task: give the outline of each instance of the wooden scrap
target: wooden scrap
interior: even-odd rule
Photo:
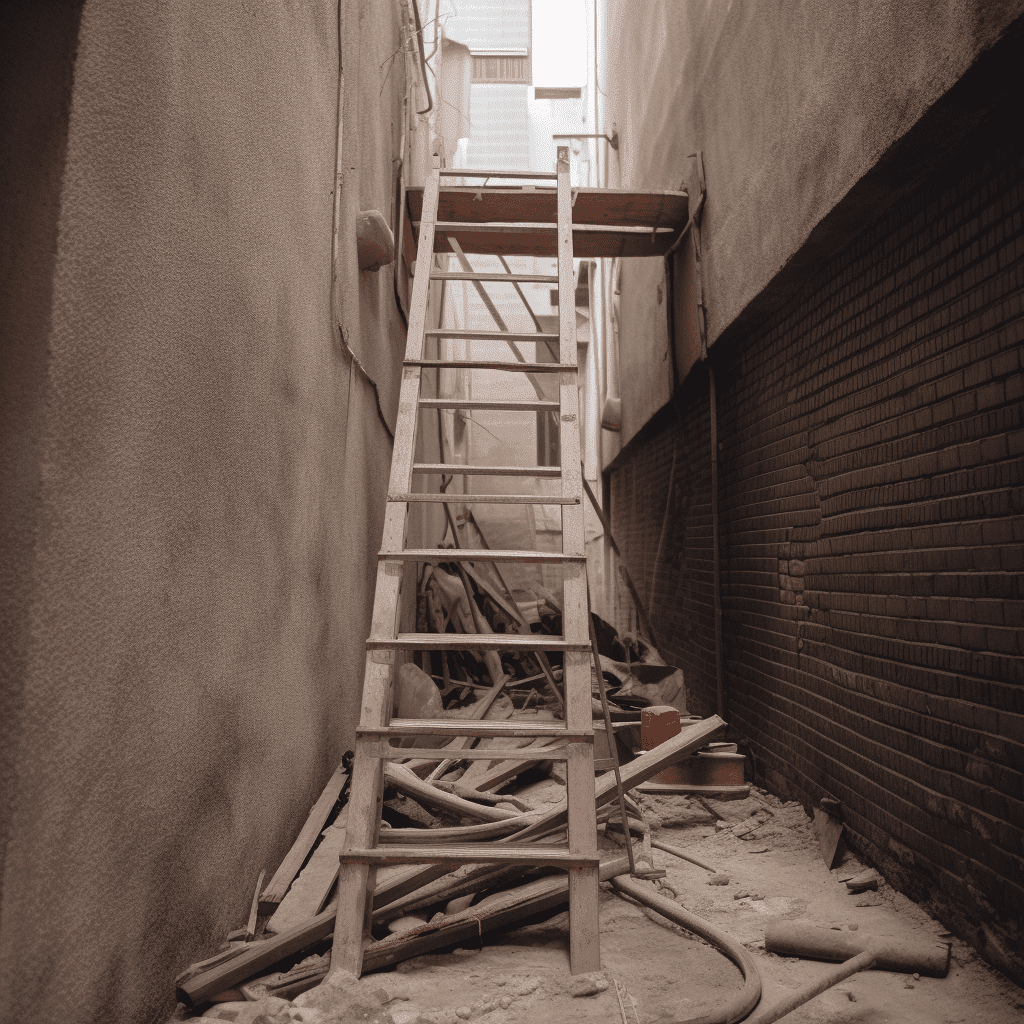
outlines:
[[[266,931],[275,934],[284,932],[317,914],[328,897],[337,877],[339,869],[339,855],[345,843],[347,817],[346,810],[342,811],[334,825],[324,831],[322,838],[313,854],[266,925]]]
[[[484,821],[499,821],[517,816],[516,812],[472,802],[462,794],[475,792],[464,786],[457,793],[447,787],[455,784],[431,783],[423,781],[411,770],[400,764],[386,763],[385,768],[385,779],[387,784],[421,803],[439,810]],[[500,798],[490,798],[493,803]]]
[[[340,765],[328,782],[320,797],[313,806],[307,820],[291,848],[259,899],[258,913],[262,915],[273,913],[277,906],[284,898],[292,882],[312,849],[341,793],[349,774]]]
[[[461,912],[438,919],[420,929],[394,936],[371,945],[364,952],[364,971],[378,969],[456,942],[470,940],[494,929],[506,926],[545,910],[551,909],[568,901],[568,877],[560,874],[535,880],[510,890],[492,895],[479,904]],[[602,860],[600,878],[605,880],[629,871],[628,859],[624,856]]]
[[[192,964],[179,974],[175,980],[176,985],[180,986],[189,980],[244,953],[247,945],[244,941],[229,941],[229,947],[206,959]]]
[[[259,904],[259,898],[266,872],[263,868],[259,875],[251,906],[250,912],[245,931],[245,941],[252,941],[255,937],[256,928]]]
[[[561,875],[551,879],[553,889],[523,899],[509,896],[510,903],[492,907],[483,915],[475,907],[440,922],[425,935],[421,930],[405,933],[367,948],[362,968],[368,971],[499,927],[568,900],[568,878]],[[268,940],[254,943],[230,960],[178,985],[178,998],[188,1006],[195,1006],[332,934],[337,910],[332,907]],[[627,790],[652,777],[667,764],[704,746],[725,723],[715,715],[638,757],[621,770],[622,787]],[[393,876],[379,882],[374,892],[374,907],[383,907],[450,873],[445,865],[430,864],[397,870]],[[566,817],[565,801],[542,815],[529,816],[533,823],[510,838],[518,844],[563,828]],[[609,773],[595,780],[595,802],[599,807],[616,795],[615,779]],[[621,857],[615,870],[608,875],[602,866],[602,878],[628,871],[628,859]]]
[[[523,874],[529,869],[522,865],[477,865],[467,864],[387,905],[374,909],[372,916],[372,921],[384,923],[410,912],[422,909],[445,899],[454,898],[493,887]]]
[[[478,802],[490,805],[506,802],[520,811],[529,811],[534,809],[531,804],[514,795],[508,794],[496,795],[479,791],[471,787],[463,785],[459,782],[448,782],[438,781],[432,784],[442,791],[459,797],[470,802]]]
[[[680,757],[692,753],[706,744],[713,735],[725,726],[725,722],[716,714],[641,755],[621,769],[620,777],[623,791],[627,791],[650,779],[667,765]],[[561,807],[556,808],[542,816],[537,822],[515,836],[515,842],[521,842],[546,832],[554,825],[563,823],[568,816],[564,802]],[[595,780],[595,800],[598,807],[617,796],[616,780],[612,773],[606,773]]]
[[[843,823],[822,808],[814,808],[814,829],[818,839],[820,852],[826,867],[831,870],[836,860],[840,845],[843,829]]]
[[[529,761],[509,760],[501,761],[484,770],[478,775],[472,775],[469,769],[460,781],[464,785],[470,785],[475,789],[482,792],[493,791],[521,773],[542,763],[544,758]],[[546,751],[556,751],[562,744],[558,742],[552,743],[544,738],[538,738],[521,749],[529,752],[530,756]]]

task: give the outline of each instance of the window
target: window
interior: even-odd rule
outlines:
[[[472,55],[472,82],[480,84],[518,84],[529,85],[532,81],[532,65],[529,50],[473,50]]]

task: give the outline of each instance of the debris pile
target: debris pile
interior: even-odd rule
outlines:
[[[340,853],[345,843],[351,758],[346,754],[275,875],[256,891],[247,927],[232,932],[220,954],[192,966],[177,979],[178,999],[191,1008],[214,1002],[207,1015],[248,1021],[236,1003],[280,1008],[320,985],[329,974]],[[638,877],[652,877],[650,831],[639,804],[623,794],[706,746],[723,724],[716,717],[705,722],[687,717],[682,672],[666,664],[641,637],[621,637],[607,622],[592,616],[609,712],[606,718],[595,673],[593,692],[597,756],[617,753],[623,805],[613,772],[596,773],[594,784],[603,880],[635,870]],[[486,842],[512,836],[543,844],[563,838],[567,813],[564,763],[543,758],[560,741],[523,739],[520,749],[537,746],[537,757],[517,761],[459,760],[459,750],[499,742],[483,737],[436,738],[437,756],[387,762],[379,843]],[[568,901],[568,876],[554,868],[470,863],[451,870],[442,866],[389,866],[378,869],[372,916],[372,941],[364,951],[364,973],[453,945],[478,942],[483,933],[561,906]],[[563,718],[561,654],[430,651],[418,665],[407,661],[395,673],[395,717],[420,719],[469,718],[536,722]],[[560,608],[553,593],[512,594],[489,565],[442,564],[426,567],[418,588],[425,630],[561,632]],[[681,722],[674,736],[645,750],[640,714],[659,702]],[[289,1019],[318,1019],[308,998],[306,1011]],[[421,755],[428,737],[414,738]],[[611,738],[602,729],[607,720],[613,728]]]

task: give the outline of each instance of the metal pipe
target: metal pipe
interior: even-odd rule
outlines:
[[[813,982],[788,995],[762,1013],[758,1013],[747,1019],[747,1024],[771,1024],[823,992],[860,971],[871,969],[875,964],[875,956],[869,951],[865,951],[833,968]]]
[[[636,589],[621,552],[612,534],[610,522],[588,483],[581,463],[582,482],[585,491],[600,521],[612,548],[620,561],[619,569],[636,607],[638,616],[645,628],[652,647],[658,648],[657,640],[649,617]]]
[[[568,133],[552,134],[552,140],[567,139],[605,139],[611,146],[614,150],[618,151],[619,141],[618,132],[614,132],[610,136],[606,133],[591,133],[587,134],[575,133]]]
[[[721,589],[720,539],[718,495],[719,483],[717,409],[716,389],[713,368],[708,364],[709,386],[711,459],[711,492],[714,604],[714,622],[717,701],[717,713],[721,718],[726,718],[727,702],[725,679],[722,622]]]
[[[611,757],[618,799],[618,803],[630,873],[633,877],[637,872],[629,826],[615,737],[610,716],[603,671],[601,665],[597,638],[591,610],[589,591],[588,587],[587,615],[592,656],[606,733],[606,740]]]
[[[418,8],[418,0],[411,0],[416,28],[416,34],[420,59],[420,66],[423,83],[428,99],[428,106],[423,110],[418,110],[417,114],[423,115],[429,113],[433,108],[433,100],[427,78],[427,68],[425,52],[423,41],[423,29]]]
[[[701,861],[686,853],[677,847],[663,843],[657,840],[652,839],[651,842],[652,847],[663,851],[693,864],[713,873],[717,873],[717,869]]]

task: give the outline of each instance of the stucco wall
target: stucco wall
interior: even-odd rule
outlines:
[[[371,385],[356,373],[334,338],[330,314],[332,202],[337,131],[338,14],[332,2],[278,5],[176,3],[152,6],[95,0],[69,16],[8,10],[4,92],[4,178],[18,187],[4,224],[17,259],[5,262],[3,300],[4,636],[4,855],[0,925],[0,1005],[4,1019],[62,1022],[155,1020],[173,1005],[173,976],[244,921],[260,868],[273,871],[352,736],[391,449]],[[398,45],[395,5],[381,0],[362,7],[362,73],[350,76],[361,95],[362,204],[390,213],[403,67],[380,67]],[[400,359],[401,327],[386,270],[362,286],[362,335]]]
[[[1024,11],[1021,0],[962,0],[944,5],[923,0],[867,0],[853,5],[819,0],[689,0],[683,3],[609,5],[609,57],[602,122],[617,125],[620,138],[618,157],[622,187],[678,188],[683,181],[697,194],[690,153],[703,150],[708,193],[702,228],[709,343],[713,345],[731,326],[748,330],[785,296],[764,293],[770,283],[797,288],[807,265],[784,282],[775,281],[802,247],[824,243],[834,252],[837,232],[855,232],[891,198],[887,190],[864,196],[860,210],[840,224],[822,224],[850,191]],[[622,277],[623,325],[621,335],[624,445],[665,401],[673,388],[669,360],[652,358],[668,351],[664,315],[652,327],[628,312],[654,308],[664,272],[660,261],[626,260]],[[934,158],[957,143],[961,125],[952,118],[930,147]]]

